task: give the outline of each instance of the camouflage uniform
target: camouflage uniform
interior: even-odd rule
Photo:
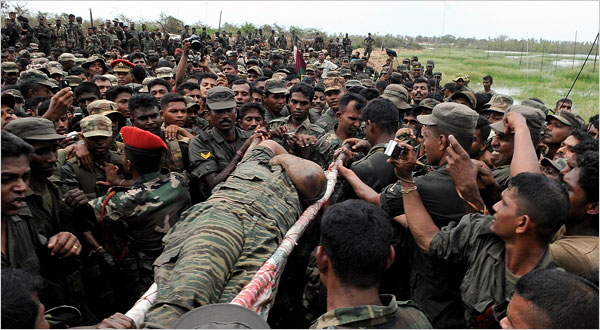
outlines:
[[[326,131],[332,131],[337,124],[336,110],[330,108],[323,112],[322,112],[321,116],[318,121],[314,124],[320,127]]]
[[[58,46],[62,48],[65,47],[67,39],[68,39],[68,33],[66,27],[62,25],[54,30],[54,40],[58,45]]]
[[[43,25],[39,25],[34,28],[36,37],[37,37],[40,42],[39,46],[39,50],[47,55],[51,54],[50,53],[50,46],[52,35],[52,33],[50,29],[47,25],[41,26]]]
[[[83,49],[85,45],[84,40],[85,42],[85,36],[83,31],[82,24],[77,23],[76,26],[77,31],[78,35],[78,41],[79,47]]]
[[[397,301],[393,295],[379,295],[384,306],[368,305],[339,308],[328,312],[318,318],[310,328],[313,329],[347,328],[354,329],[371,328],[388,329],[430,329],[432,326],[422,311],[410,301]]]
[[[77,42],[78,29],[77,28],[77,23],[73,22],[67,22],[66,30],[68,39],[73,41],[73,46],[75,46]]]
[[[146,52],[150,51],[151,50],[155,50],[156,46],[155,42],[152,38],[148,37],[149,38],[144,38],[142,41],[143,51]]]
[[[100,52],[100,45],[102,44],[100,39],[97,35],[93,34],[89,34],[85,39],[87,45],[86,50],[91,54],[96,54]]]
[[[320,137],[311,148],[310,160],[316,163],[326,170],[330,164],[333,160],[333,155],[335,150],[336,150],[341,146],[342,140],[340,140],[336,134],[335,130],[331,130]]]
[[[162,238],[178,220],[181,213],[191,205],[188,187],[183,176],[177,173],[171,173],[163,175],[155,172],[140,176],[130,188],[116,188],[115,193],[93,199],[89,203],[95,211],[97,219],[101,222],[107,237],[107,250],[117,258],[117,264],[121,270],[116,277],[119,287],[113,288],[121,308],[129,309],[153,282],[152,261],[162,253]]]
[[[364,39],[365,47],[365,57],[366,55],[369,59],[372,51],[372,47],[375,43],[375,40],[370,36],[368,36],[368,37]]]
[[[270,149],[258,145],[245,158],[227,180],[216,187],[210,199],[194,206],[183,214],[182,218],[164,239],[165,249],[155,263],[155,281],[158,285],[158,292],[155,304],[147,311],[144,327],[172,327],[181,315],[201,305],[230,302],[276,249],[285,234],[302,212],[300,198],[294,185],[281,166],[268,164],[274,155]]]
[[[295,129],[291,126],[291,115],[286,117],[282,117],[274,119],[268,123],[269,130],[273,130],[281,126],[287,126],[290,133],[297,134],[302,134],[309,135],[317,137],[317,138],[326,132],[320,127],[310,123],[309,118],[305,119],[299,127]],[[274,138],[272,139],[277,142],[283,146],[287,151],[290,151],[290,147],[286,139]]]

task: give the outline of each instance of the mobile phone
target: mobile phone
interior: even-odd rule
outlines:
[[[384,154],[392,158],[396,159],[406,152],[406,149],[395,141],[394,140],[390,140],[386,145],[386,150],[385,148]]]
[[[68,80],[62,79],[59,82],[59,88],[62,89],[67,88],[65,87],[70,87],[70,84]]]

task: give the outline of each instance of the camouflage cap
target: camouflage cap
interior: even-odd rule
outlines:
[[[191,110],[195,113],[197,111],[200,109],[200,105],[196,102],[194,98],[189,96],[185,96],[184,98],[186,106],[186,109]]]
[[[533,99],[529,98],[522,101],[521,104],[539,109],[546,115],[550,112],[550,108],[549,108],[544,104]]]
[[[26,118],[18,118],[7,123],[5,127],[5,130],[25,140],[52,140],[63,139],[66,137],[56,133],[56,130],[53,122],[47,119],[39,117],[30,117]]]
[[[582,128],[585,124],[585,120],[578,115],[570,111],[563,110],[559,110],[554,114],[547,115],[546,122],[553,118],[570,127],[578,129]]]
[[[102,115],[106,116],[112,113],[119,113],[117,104],[113,101],[103,100],[97,100],[90,103],[87,107],[87,109],[90,115]]]
[[[433,77],[442,77],[442,73],[438,71],[439,72],[434,72],[433,75]]]
[[[413,69],[422,69],[422,64],[419,62],[415,62],[414,64],[413,62],[413,66],[412,64]]]
[[[402,60],[403,64],[405,62],[409,62],[410,64],[410,58],[403,58]]]
[[[281,72],[286,74],[286,75],[291,73],[288,69],[282,68],[279,69],[275,71],[277,72]]]
[[[81,66],[86,69],[93,63],[98,62],[102,65],[103,69],[103,73],[104,72],[108,71],[108,68],[106,64],[103,59],[97,56],[92,56],[88,58],[87,58],[83,64]]]
[[[456,100],[459,96],[463,96],[467,97],[467,98],[471,104],[471,108],[474,109],[476,108],[477,100],[476,101],[476,96],[471,92],[466,90],[462,90],[454,93],[450,96],[450,101],[452,101]]]
[[[52,88],[56,86],[56,84],[49,80],[47,75],[40,71],[35,69],[24,71],[20,73],[19,82],[19,86],[21,86],[36,83]]]
[[[246,60],[246,65],[252,67],[250,66],[258,65],[260,64],[258,59],[251,58],[251,59]]]
[[[484,104],[485,105],[483,106],[488,108],[484,108],[482,112],[494,111],[502,113],[505,113],[507,108],[515,102],[513,100],[511,96],[500,94],[494,94],[488,103]]]
[[[341,77],[340,71],[334,70],[329,70],[325,76],[325,78]]]
[[[15,62],[2,62],[1,65],[1,71],[7,73],[17,73],[19,72],[17,66]]]
[[[545,120],[545,115],[542,110],[532,107],[524,105],[512,105],[507,108],[505,115],[511,111],[519,113],[525,117],[530,133],[531,138],[534,145],[537,145],[540,141],[544,130]],[[489,126],[496,131],[504,133],[505,130],[504,121],[497,121]]]
[[[173,78],[173,69],[172,69],[169,67],[160,67],[155,70],[157,78]]]
[[[434,65],[434,60],[428,59],[426,63],[428,65]]]
[[[1,93],[6,93],[10,94],[15,97],[17,103],[23,102],[24,100],[24,99],[21,92],[17,89],[9,89],[4,91]]]
[[[428,125],[437,126],[448,131],[453,134],[464,136],[472,136],[474,133],[479,115],[472,109],[465,105],[453,102],[445,102],[435,106],[431,114],[417,116],[417,120],[424,125]]]
[[[55,68],[53,67],[60,68],[62,71],[63,66],[57,61],[50,61],[47,63],[47,67],[50,68]]]
[[[49,69],[49,73],[51,77],[55,75],[59,75],[64,77],[66,75],[64,71],[62,69],[55,67],[53,67]]]
[[[112,122],[109,118],[104,115],[94,114],[83,118],[80,122],[81,132],[83,136],[87,138],[90,137],[102,136],[103,137],[112,137]]]
[[[276,72],[272,75],[271,79],[285,80],[285,79],[287,76],[287,74],[283,72]]]
[[[39,48],[38,44],[36,43],[30,43],[29,46],[30,47],[34,50],[38,50]]]
[[[412,55],[411,60],[418,61],[418,56],[413,56]]]
[[[235,96],[234,92],[229,88],[221,86],[216,86],[216,87],[209,89],[206,96],[206,103],[208,107],[212,110],[231,109],[236,107]],[[265,87],[266,90],[266,84]]]
[[[0,95],[0,103],[3,105],[7,105],[10,109],[14,109],[16,102],[16,98],[10,93],[6,92],[2,92]]]
[[[250,71],[254,71],[258,76],[262,76],[263,74],[263,72],[261,68],[255,65],[253,66],[252,66],[247,70],[248,74]]]
[[[75,64],[75,66],[79,66],[83,65],[84,62],[85,64],[86,59],[84,58],[76,57],[74,62]]]
[[[274,94],[280,93],[284,93],[288,90],[287,89],[285,85],[285,81],[281,79],[276,79],[272,78],[265,81],[265,85],[264,90]]]
[[[170,55],[168,56],[167,57],[166,55],[165,60],[170,62],[172,61],[176,61],[175,60],[174,56]]]
[[[563,158],[557,158],[556,160],[552,160],[546,157],[543,157],[540,162],[541,165],[547,167],[547,166],[551,166],[555,168],[558,172],[562,171],[566,166],[567,164],[567,160]]]
[[[340,75],[343,77],[350,76],[351,78],[352,74],[352,71],[350,69],[342,68],[340,71]]]
[[[118,83],[117,77],[111,74],[104,74],[103,76],[107,78],[111,83],[111,85],[114,85]]]
[[[25,49],[24,49],[20,51],[19,51],[18,55],[20,56],[18,57],[29,57],[31,55],[30,52]]]
[[[403,64],[401,64],[397,66],[397,70],[400,72],[405,73],[409,72],[407,65]]]
[[[373,88],[375,86],[375,82],[373,80],[369,79],[361,79],[360,81],[363,86],[367,88]]]
[[[31,54],[31,58],[35,59],[39,59],[43,58],[45,59],[46,54],[42,52],[34,52]],[[47,62],[47,59],[46,60]]]
[[[345,83],[345,82],[344,78],[340,77],[329,77],[324,80],[324,90],[325,92],[344,89]]]
[[[134,82],[123,85],[131,88],[135,91],[133,92],[139,92],[143,87],[143,85],[138,83],[132,83]]]
[[[450,89],[452,91],[456,90],[457,87],[455,82],[451,81],[453,82],[449,82],[445,84],[444,83],[443,89]]]
[[[441,103],[441,102],[435,99],[430,98],[426,98],[419,102],[419,103],[414,109],[414,111],[419,112],[425,111],[429,113],[432,111],[435,106]]]
[[[345,87],[348,88],[356,86],[359,86],[364,87],[360,81],[356,80],[349,80],[345,83]]]
[[[306,71],[308,72],[309,71],[314,71],[312,72],[316,71],[316,67],[314,65],[310,64],[309,63],[306,67]]]
[[[83,81],[80,77],[70,75],[72,76],[66,76],[64,79],[68,81],[69,81],[70,88],[71,87],[76,87],[82,84],[83,82]]]
[[[467,79],[466,79],[464,74],[462,73],[458,73],[452,81],[456,82],[461,80],[463,81],[467,81]]]
[[[409,98],[408,97],[408,92],[405,87],[399,84],[389,84],[385,89],[383,95],[380,96],[393,102],[396,108],[403,110],[404,109],[409,109],[412,107],[408,103]]]

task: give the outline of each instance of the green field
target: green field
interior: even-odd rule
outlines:
[[[397,50],[399,60],[416,54],[424,67],[428,58],[435,61],[435,70],[443,73],[442,84],[451,81],[458,72],[470,75],[471,80],[469,87],[476,92],[482,90],[482,77],[489,74],[495,79],[491,88],[497,92],[510,95],[517,102],[530,97],[536,97],[544,101],[547,106],[553,109],[557,100],[566,96],[584,62],[586,55],[576,55],[574,68],[572,68],[573,55],[559,55],[558,60],[562,63],[555,65],[557,55],[544,54],[542,69],[542,53],[529,54],[529,59],[524,52],[521,58],[521,53],[488,53],[484,50],[464,50],[453,48],[439,48],[420,51]],[[596,64],[595,72],[593,72],[594,60],[594,54],[591,54],[569,97],[574,103],[574,111],[583,117],[587,121],[590,116],[599,113],[599,72],[600,60]]]

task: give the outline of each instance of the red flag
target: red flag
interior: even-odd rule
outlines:
[[[295,67],[297,74],[300,79],[303,79],[303,75],[305,74],[306,70],[306,64],[303,58],[302,53],[298,50],[296,46],[294,46],[294,51]]]

